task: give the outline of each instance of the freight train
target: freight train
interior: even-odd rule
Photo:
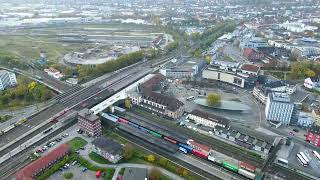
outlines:
[[[231,171],[239,174],[245,177],[253,180],[257,179],[256,171],[256,167],[244,162],[240,162],[239,165],[235,165],[225,161],[221,161],[216,158],[212,155],[212,149],[204,145],[198,143],[192,140],[188,140],[187,142],[180,142],[171,137],[162,134],[153,130],[140,125],[129,120],[121,116],[108,113],[100,113],[100,115],[106,119],[116,123],[122,123],[136,128],[146,133],[152,134],[151,135],[169,142],[178,146],[178,150],[185,154],[190,153],[198,157],[202,158],[219,165]]]

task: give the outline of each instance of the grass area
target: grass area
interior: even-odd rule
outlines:
[[[229,56],[225,55],[223,58],[224,62],[225,61],[233,62],[234,61],[233,58],[232,58]]]
[[[126,139],[120,136],[116,133],[114,132],[109,128],[103,127],[102,130],[103,135],[112,139],[113,139],[122,144],[124,144],[128,142]]]
[[[82,147],[84,147],[88,142],[82,138],[80,137],[76,137],[74,138],[67,143],[70,147],[72,151],[75,151],[81,148]]]
[[[125,171],[125,168],[122,168],[119,172],[120,175],[123,176]]]
[[[162,177],[161,175],[160,180],[173,180],[171,178],[167,176],[162,174]]]
[[[244,148],[229,144],[217,139],[208,136],[179,126],[177,126],[175,122],[169,120],[152,114],[140,108],[134,107],[135,108],[131,108],[131,111],[136,114],[143,117],[158,123],[164,126],[167,126],[171,128],[174,128],[186,135],[188,135],[190,138],[195,137],[199,138],[203,140],[215,150],[220,148],[218,147],[220,147],[224,149],[228,149],[231,151],[246,155],[248,159],[249,158],[255,159],[257,161],[261,161],[259,162],[261,163],[254,165],[259,167],[263,164],[265,160],[261,158],[261,156]],[[243,159],[238,159],[241,160]]]
[[[2,116],[1,114],[0,119],[0,123],[2,123],[12,118],[14,116],[8,115],[4,115]]]
[[[98,163],[103,164],[112,164],[112,163],[103,157],[94,152],[90,152],[89,154],[89,158]]]

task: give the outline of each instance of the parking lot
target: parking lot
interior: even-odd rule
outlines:
[[[87,180],[96,179],[95,172],[93,171],[85,170],[87,171],[83,172],[84,168],[77,164],[75,165],[69,165],[71,166],[67,169],[63,169],[61,172],[61,170],[54,174],[49,177],[48,180],[65,180],[65,177],[64,179],[63,174],[69,172],[73,173],[73,178],[71,179],[80,180]]]
[[[232,120],[232,124],[243,126],[251,128],[255,128],[259,125],[261,117],[261,113],[263,109],[252,100],[252,97],[248,90],[241,89],[233,86],[219,83],[219,84],[219,88],[213,85],[209,87],[194,87],[190,85],[179,84],[177,85],[171,83],[167,91],[168,95],[173,95],[185,104],[185,111],[190,112],[195,109],[199,109],[207,112],[219,115]],[[222,99],[229,100],[239,101],[244,104],[248,105],[252,109],[246,112],[234,111],[230,111],[208,108],[201,106],[197,104],[192,100],[188,101],[187,98],[193,96],[196,98],[201,97],[205,98],[210,92],[216,92],[221,94]],[[224,86],[222,89],[220,86]]]
[[[300,145],[294,145],[293,149],[292,150],[288,159],[289,164],[289,168],[290,167],[300,170],[317,177],[320,177],[320,161],[313,155],[312,150]],[[305,167],[299,162],[296,156],[299,152],[304,152],[304,153],[310,161],[309,165]],[[319,151],[318,152],[319,154]]]

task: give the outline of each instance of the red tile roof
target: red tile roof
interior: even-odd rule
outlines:
[[[247,64],[243,64],[241,67],[241,69],[246,71],[257,72],[259,69],[260,68],[254,65]]]
[[[62,157],[71,150],[67,144],[62,144],[47,154],[31,163],[20,170],[16,173],[16,180],[30,180],[34,179],[31,177],[35,174],[38,174],[42,168],[44,168],[49,165],[49,163],[54,161]]]

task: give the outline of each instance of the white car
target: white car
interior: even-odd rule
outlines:
[[[187,127],[190,129],[193,127],[189,126]]]
[[[213,134],[212,131],[207,132],[210,134]]]

